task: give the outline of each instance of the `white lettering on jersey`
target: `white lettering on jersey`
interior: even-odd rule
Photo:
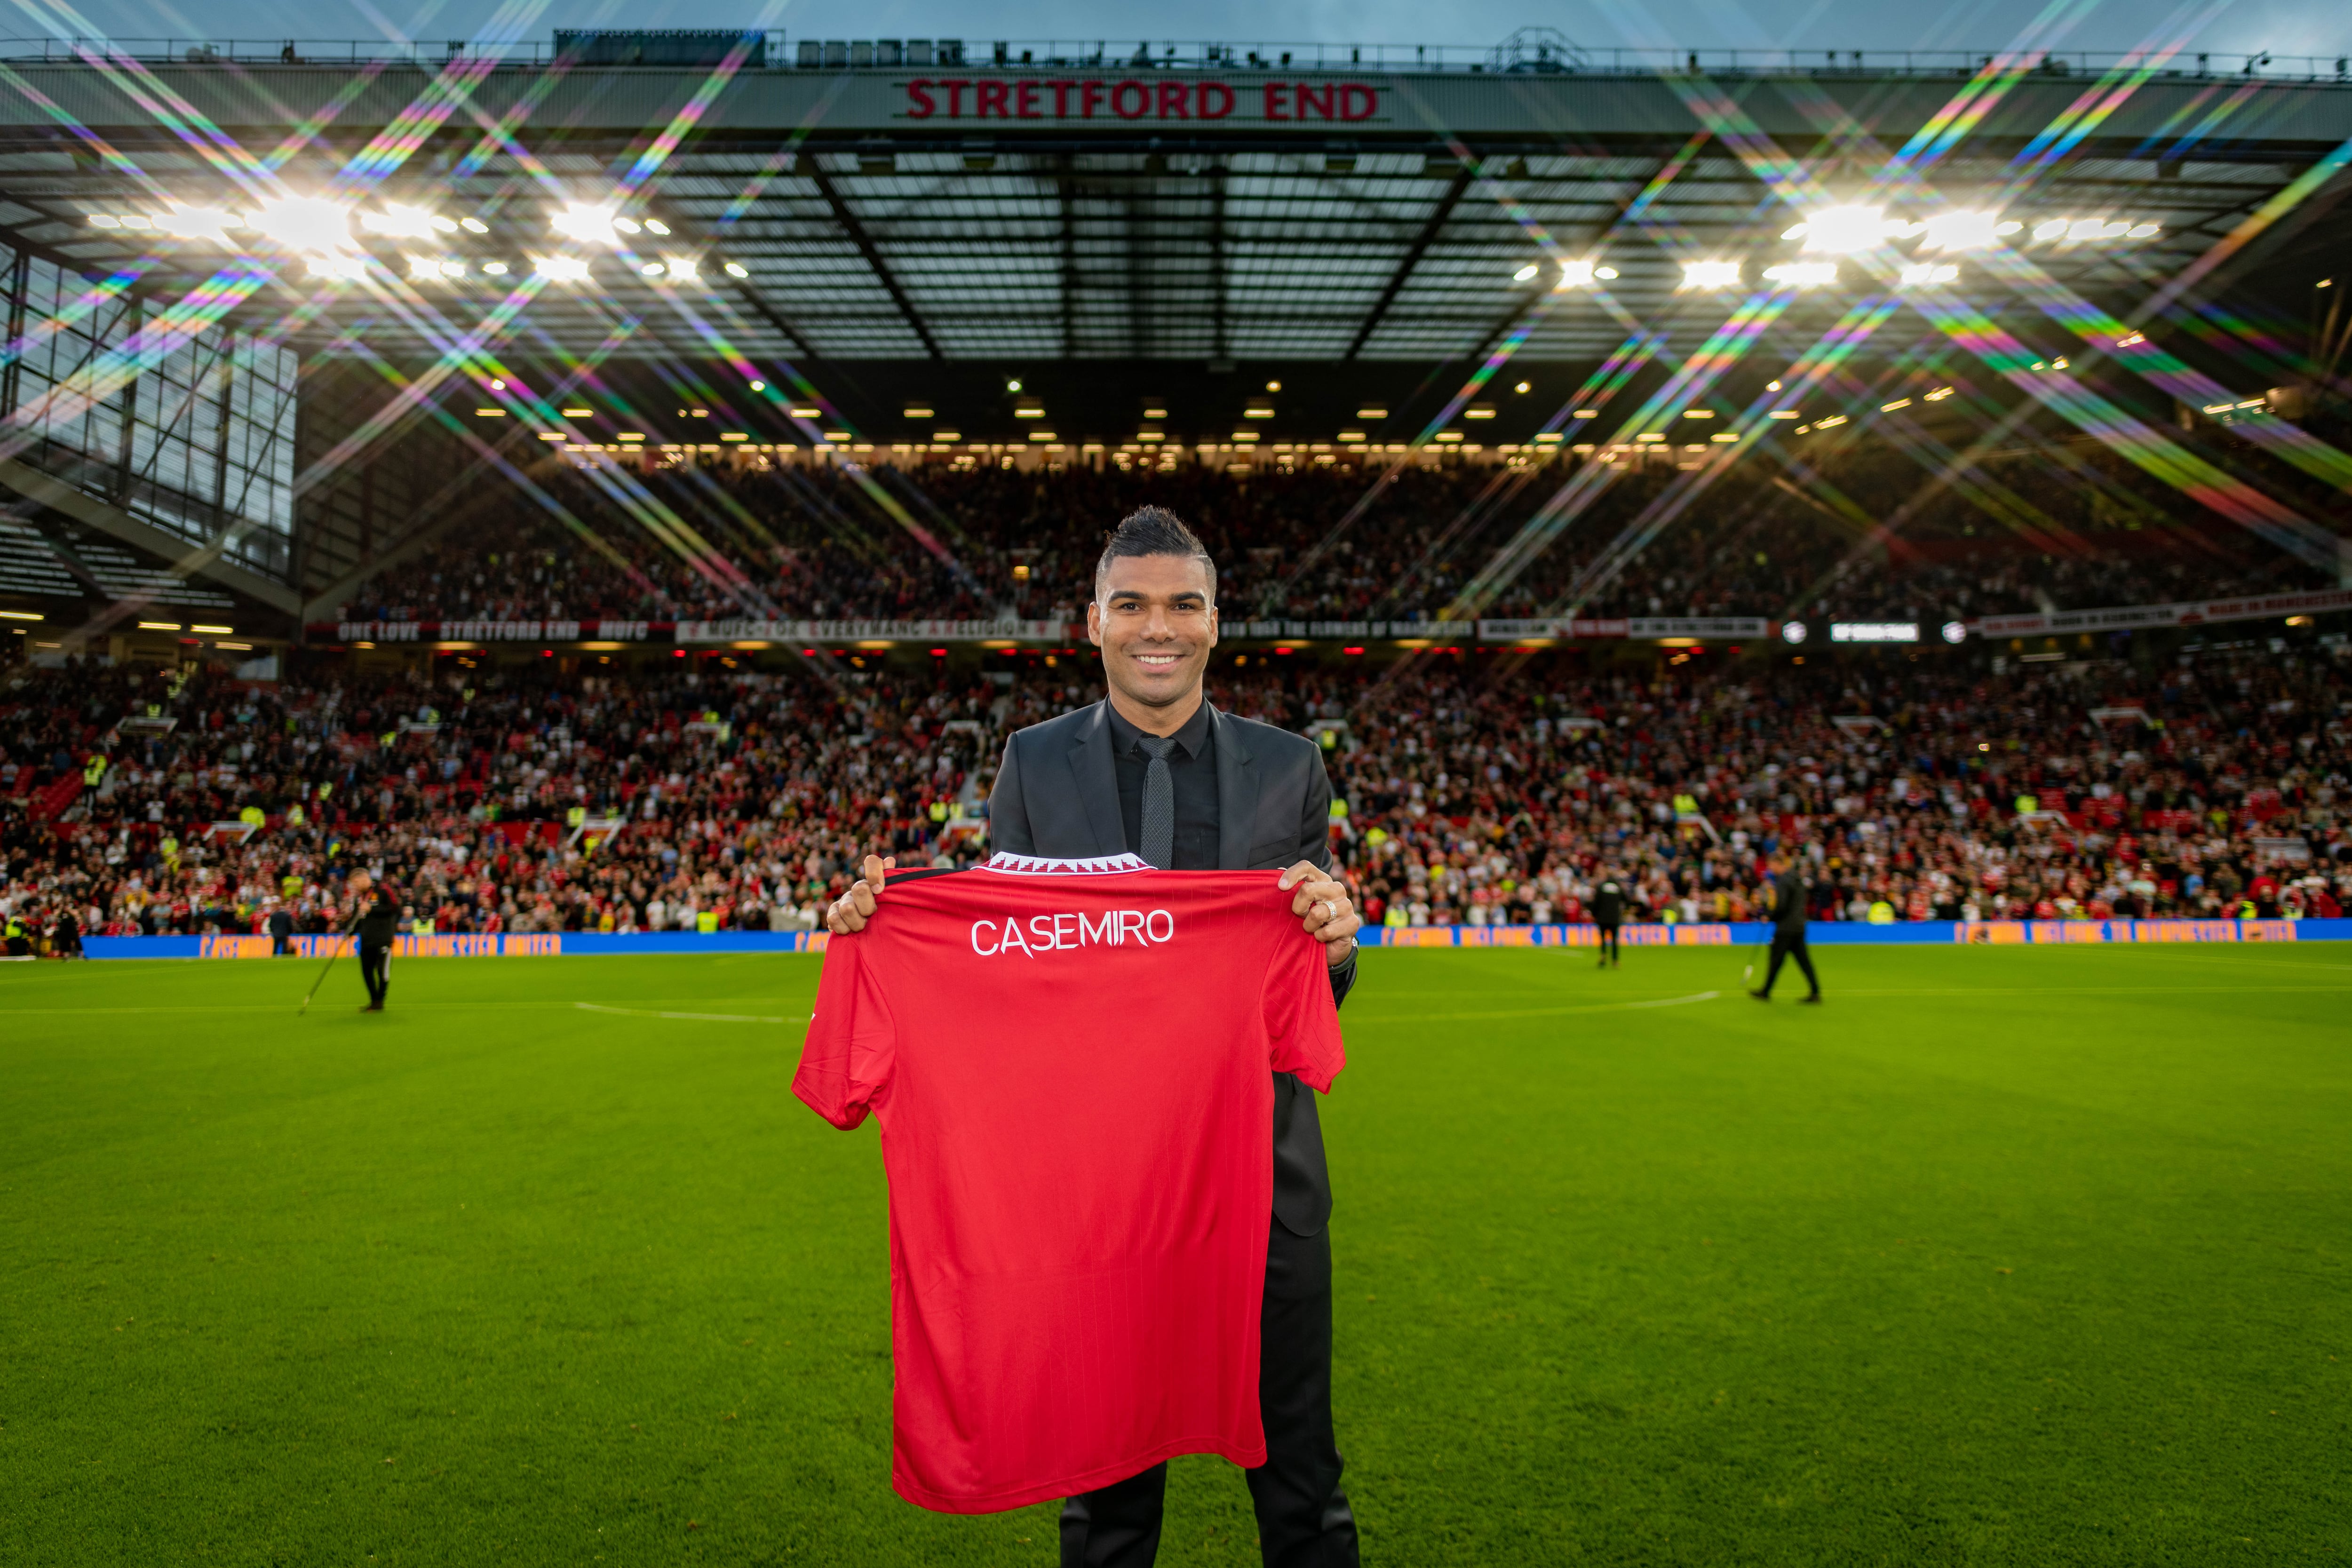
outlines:
[[[1132,942],[1153,946],[1172,941],[1177,928],[1171,910],[1120,910],[1103,911],[1098,920],[1083,913],[1042,914],[1029,917],[1025,925],[1019,918],[982,919],[972,923],[969,936],[973,952],[982,956],[998,956],[1017,951],[1032,958],[1042,952],[1079,950],[1088,946],[1124,945]]]

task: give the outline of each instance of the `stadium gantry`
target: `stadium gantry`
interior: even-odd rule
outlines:
[[[1609,54],[1532,30],[1495,49],[786,40],[777,34],[562,34],[543,47],[47,41],[0,65],[0,228],[9,321],[0,592],[67,639],[223,624],[257,647],[290,637],[431,538],[504,508],[549,510],[540,478],[572,463],[619,487],[647,465],[1204,464],[1251,470],[1324,463],[1372,479],[1401,463],[1554,465],[1563,489],[1465,590],[1458,612],[1475,613],[1550,544],[1580,473],[1672,462],[1686,486],[1844,423],[1942,457],[2019,432],[2087,437],[2171,487],[2183,510],[2325,565],[2336,537],[2209,449],[2219,420],[2264,461],[2340,488],[2352,461],[2292,421],[2342,386],[2302,339],[2352,154],[2352,89],[2343,61],[2197,56]],[[629,502],[677,549],[659,507]]]

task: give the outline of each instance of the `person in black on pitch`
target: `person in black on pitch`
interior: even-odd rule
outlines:
[[[1592,912],[1598,933],[1600,954],[1597,967],[1620,966],[1620,931],[1625,915],[1626,899],[1622,882],[1614,868],[1608,868],[1595,888]]]
[[[1307,933],[1324,943],[1334,1002],[1343,999],[1355,980],[1358,918],[1346,889],[1332,877],[1328,837],[1330,786],[1318,747],[1300,736],[1215,710],[1203,699],[1205,663],[1217,640],[1214,565],[1200,541],[1171,512],[1146,507],[1121,521],[1098,561],[1087,630],[1101,650],[1109,697],[1011,736],[990,799],[989,830],[994,848],[1015,855],[1079,859],[1129,852],[1171,870],[1276,868]],[[1257,1520],[1261,1554],[1271,1568],[1351,1568],[1359,1562],[1357,1525],[1344,1492],[1331,1413],[1332,1281],[1329,1184],[1314,1092],[1276,1072],[1273,1120],[1275,1193],[1263,1299],[1260,1394],[1268,1459],[1245,1474]],[[1154,1561],[1161,1531],[1166,1464],[1066,1501],[1059,1528],[1063,1568],[1144,1568]],[[869,856],[859,881],[826,911],[830,931],[857,931],[874,912],[890,861]]]
[[[1761,989],[1750,993],[1756,999],[1768,1001],[1784,960],[1792,957],[1811,990],[1802,1002],[1817,1005],[1822,1000],[1819,982],[1809,954],[1807,937],[1809,885],[1795,862],[1784,855],[1771,860],[1772,879],[1775,888],[1774,925],[1767,977]]]
[[[400,907],[390,888],[362,870],[353,874],[352,889],[354,897],[367,900],[357,926],[361,971],[371,1001],[361,1010],[382,1013],[388,992],[388,964]]]
[[[295,922],[292,914],[279,902],[273,899],[266,923],[267,930],[273,942],[272,956],[280,956],[292,954],[291,938],[294,933]]]

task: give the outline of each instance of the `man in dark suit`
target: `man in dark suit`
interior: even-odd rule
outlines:
[[[1328,838],[1330,788],[1318,747],[1303,737],[1213,710],[1203,699],[1203,672],[1217,638],[1214,566],[1201,542],[1171,513],[1148,507],[1124,520],[1098,562],[1087,631],[1102,652],[1108,698],[1011,736],[991,795],[989,828],[993,848],[1013,854],[1077,859],[1132,852],[1156,866],[1176,869],[1286,868],[1280,880],[1308,933],[1324,942],[1335,1003],[1353,985],[1358,918],[1345,888],[1332,877]],[[1288,1074],[1274,1074],[1274,1202],[1262,1315],[1261,1404],[1268,1461],[1247,1473],[1265,1563],[1283,1568],[1352,1568],[1358,1560],[1356,1522],[1343,1491],[1330,1409],[1332,1298],[1328,1180],[1314,1095]],[[1066,1500],[1060,1525],[1063,1568],[1144,1568],[1154,1560],[1160,1533],[1166,1466]],[[826,912],[829,930],[856,931],[874,913],[889,861],[869,856],[859,881]]]
[[[353,898],[365,900],[356,926],[361,971],[370,999],[361,1011],[383,1013],[388,992],[388,967],[400,907],[390,888],[363,870],[354,873],[350,882]]]
[[[1620,963],[1620,933],[1626,909],[1626,899],[1622,881],[1613,868],[1605,868],[1594,890],[1592,914],[1597,931],[1600,966],[1613,966]]]
[[[1807,939],[1809,885],[1790,858],[1780,855],[1770,863],[1775,888],[1774,925],[1767,977],[1762,988],[1750,994],[1758,1000],[1768,1001],[1784,961],[1792,956],[1811,989],[1802,1002],[1817,1005],[1822,1001],[1819,981],[1810,958]]]

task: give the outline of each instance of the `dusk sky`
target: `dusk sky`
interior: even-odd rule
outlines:
[[[500,5],[491,0],[92,0],[61,5],[16,0],[8,33],[19,38],[86,32],[118,37],[470,38],[493,28],[520,38],[544,39],[554,27],[595,25],[645,27],[768,26],[797,37],[921,37],[1027,40],[1437,43],[1484,47],[1527,25],[1552,26],[1586,47],[1991,49],[2039,28],[2047,47],[2111,51],[2155,38],[2183,37],[2239,65],[2248,51],[2333,57],[2352,48],[2352,8],[2336,0],[2207,0],[2169,10],[2147,4],[1969,0],[1937,5],[1853,0],[1618,0],[1572,5],[1472,0],[1435,7],[1417,0],[1306,0],[1284,5],[1204,0],[1144,6],[1127,0],[866,0],[859,5],[761,4],[759,0],[671,0],[665,4],[592,0]]]

